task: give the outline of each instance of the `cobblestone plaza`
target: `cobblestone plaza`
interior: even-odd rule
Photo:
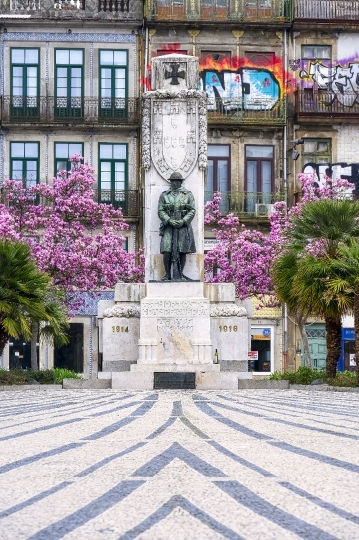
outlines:
[[[359,476],[358,427],[359,395],[345,393],[290,391],[197,392],[193,391],[125,392],[106,390],[63,391],[2,392],[0,414],[0,539],[5,540],[102,539],[106,540],[155,539],[283,539],[353,540],[359,538]]]

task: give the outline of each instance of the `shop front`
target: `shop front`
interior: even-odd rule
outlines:
[[[341,355],[338,362],[338,371],[356,371],[355,352],[355,339],[354,328],[346,328],[342,328],[341,347]]]
[[[266,326],[251,326],[251,351],[249,351],[248,366],[248,370],[260,374],[267,374],[274,371],[273,367],[274,347],[273,337],[274,333],[274,327]]]

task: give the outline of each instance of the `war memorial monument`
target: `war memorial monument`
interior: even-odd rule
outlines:
[[[144,228],[145,248],[145,284],[117,284],[114,301],[99,301],[100,349],[103,356],[103,371],[99,373],[99,378],[111,378],[113,389],[193,388],[202,389],[238,389],[238,378],[252,378],[247,369],[247,358],[249,339],[249,324],[246,310],[236,303],[234,285],[203,283],[204,241],[203,232],[205,175],[207,166],[207,124],[206,93],[198,90],[198,57],[170,54],[152,59],[152,90],[143,94],[142,165],[145,172]]]

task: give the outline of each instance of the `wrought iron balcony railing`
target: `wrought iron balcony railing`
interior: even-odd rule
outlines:
[[[359,117],[359,94],[352,92],[342,92],[333,85],[333,90],[322,90],[306,89],[296,92],[296,117],[305,116],[336,117],[340,118],[345,116],[353,118]]]
[[[0,4],[0,13],[13,16],[24,15],[33,18],[67,18],[71,17],[76,19],[103,18],[133,20],[143,20],[143,2],[140,0],[9,0],[9,3],[4,0]]]
[[[5,123],[11,123],[24,124],[22,123],[59,124],[75,123],[82,124],[132,124],[138,122],[139,118],[138,98],[93,98],[35,97],[5,96],[1,98],[1,121]]]
[[[232,213],[240,217],[246,218],[268,219],[271,213],[273,212],[275,203],[284,200],[285,196],[282,192],[271,193],[259,192],[240,192],[233,191],[229,192],[221,192],[221,197],[220,210],[222,214]],[[214,191],[205,191],[204,196],[205,203],[213,200]]]
[[[252,99],[248,96],[241,98],[209,98],[207,106],[208,110],[208,124],[236,123],[251,124],[260,124],[264,123],[269,124],[284,124],[286,121],[286,102],[284,99],[278,100],[276,98],[268,99]]]
[[[295,9],[294,20],[317,21],[325,21],[329,22],[340,21],[348,21],[359,22],[359,0],[295,0]]]
[[[98,189],[95,190],[96,196],[96,200],[101,203],[111,204],[117,209],[121,209],[124,217],[131,218],[138,218],[140,215],[140,209],[139,190],[114,190]]]
[[[283,23],[292,21],[293,13],[293,4],[292,0],[192,0],[189,3],[184,0],[147,0],[145,8],[145,15],[148,20],[161,21],[198,21],[229,22],[231,21],[252,23]]]
[[[127,218],[138,218],[140,215],[140,207],[139,190],[116,190],[94,189],[94,198],[97,202],[111,204],[116,209],[121,209],[124,217]],[[25,192],[27,193],[29,203],[49,207],[53,206],[53,201],[45,196],[39,195],[35,195],[29,190]],[[4,188],[0,188],[0,203],[8,205],[8,193]],[[26,188],[26,180],[23,180],[24,186]]]

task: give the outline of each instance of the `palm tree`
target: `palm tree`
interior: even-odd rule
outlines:
[[[334,279],[332,262],[337,260],[340,265],[340,248],[359,236],[359,201],[324,199],[319,201],[308,203],[302,207],[301,214],[293,217],[293,226],[287,232],[288,241],[285,252],[274,265],[274,280],[277,286],[278,297],[305,315],[311,314],[323,317],[325,321],[327,337],[327,375],[335,378],[337,361],[340,355],[341,325],[341,315],[350,309],[352,299],[350,294],[347,290],[335,291],[328,285],[333,277]],[[279,275],[287,268],[287,274]],[[290,278],[289,283],[285,284],[284,280]]]
[[[275,286],[277,296],[279,300],[287,305],[289,313],[294,317],[298,325],[304,348],[307,367],[312,367],[312,362],[308,339],[305,329],[305,322],[308,315],[300,305],[300,299],[294,291],[293,284],[298,271],[298,263],[295,251],[287,251],[278,258],[272,267],[272,279]]]
[[[65,330],[68,326],[66,311],[61,300],[61,294],[53,288],[50,277],[45,273],[39,271],[34,262],[30,257],[30,250],[28,246],[19,242],[6,242],[0,242],[0,353],[1,355],[10,336],[18,338],[21,333],[26,339],[31,339],[31,325],[33,320],[40,324],[42,334],[57,340],[58,344],[67,342]]]
[[[355,346],[356,369],[357,377],[357,384],[359,387],[359,245],[357,239],[353,239],[346,245],[340,246],[339,250],[340,260],[332,260],[332,273],[335,275],[331,277],[328,285],[329,289],[336,295],[347,295],[352,299],[351,310],[354,316]]]

